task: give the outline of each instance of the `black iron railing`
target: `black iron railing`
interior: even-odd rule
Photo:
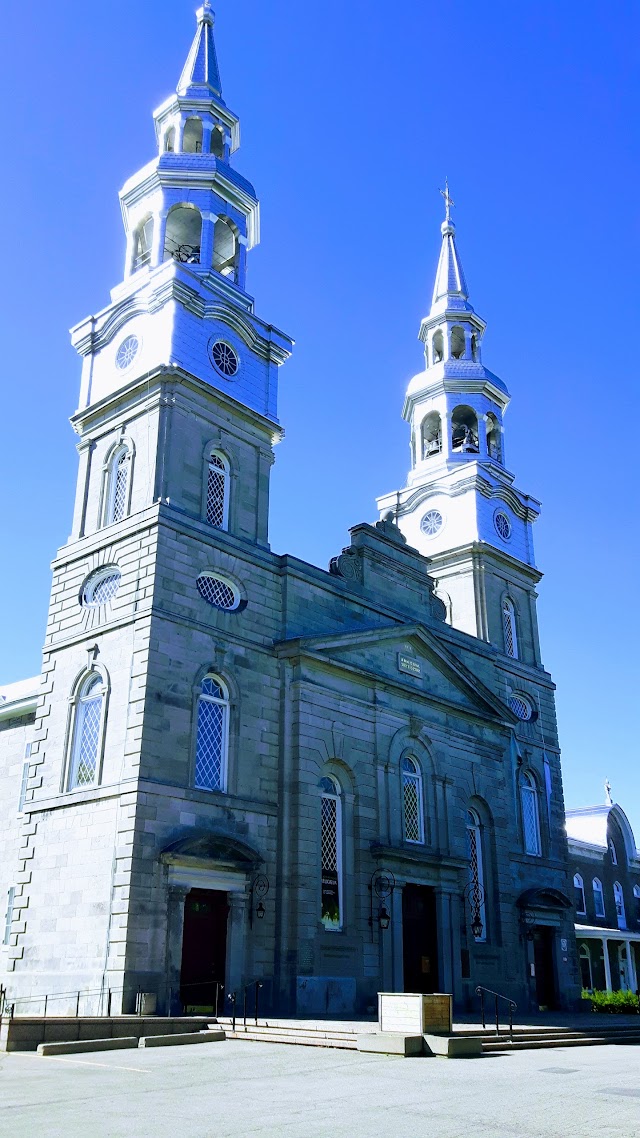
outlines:
[[[489,996],[495,1000],[495,1013],[496,1035],[500,1035],[499,1000],[507,1004],[508,1008],[509,1035],[511,1040],[513,1039],[513,1012],[517,1007],[517,1003],[504,995],[489,989],[482,986],[477,986],[475,990],[476,994],[480,996],[481,1005],[482,1027],[486,1029],[485,1004],[485,996]]]

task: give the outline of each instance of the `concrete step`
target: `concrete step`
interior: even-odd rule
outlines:
[[[634,1036],[629,1034],[617,1035],[572,1037],[572,1038],[561,1037],[542,1039],[516,1040],[512,1042],[503,1039],[490,1042],[483,1040],[482,1051],[486,1053],[509,1052],[518,1050],[537,1049],[548,1049],[572,1047],[619,1045],[623,1044],[627,1045],[640,1044],[640,1033]]]
[[[282,1044],[356,1050],[357,1046],[356,1037],[345,1034],[334,1036],[309,1033],[289,1033],[282,1031],[274,1031],[250,1029],[233,1032],[225,1027],[226,1038],[254,1042],[268,1042]]]

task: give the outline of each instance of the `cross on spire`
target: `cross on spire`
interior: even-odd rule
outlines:
[[[451,197],[449,192],[448,179],[445,179],[445,189],[439,191],[444,198],[446,210],[446,221],[450,222],[451,218],[450,213],[451,208],[456,204]]]
[[[611,784],[609,780],[610,779],[606,779],[604,785],[606,796],[606,805],[613,805],[613,802],[611,794]]]

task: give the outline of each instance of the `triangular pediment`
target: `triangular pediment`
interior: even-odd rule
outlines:
[[[515,724],[517,719],[506,704],[496,695],[426,627],[421,625],[397,625],[390,628],[377,629],[328,637],[311,637],[282,642],[278,649],[280,654],[290,656],[309,655],[329,660],[348,669],[402,684],[444,703],[509,724]]]

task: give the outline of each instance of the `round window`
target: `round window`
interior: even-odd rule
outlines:
[[[120,571],[117,567],[111,566],[99,570],[89,576],[81,592],[81,604],[85,607],[93,608],[106,604],[114,597],[119,588],[121,577]]]
[[[512,529],[511,523],[506,513],[502,511],[497,511],[494,517],[494,522],[495,528],[498,534],[504,541],[508,541],[511,537]]]
[[[443,515],[437,509],[431,509],[426,512],[420,523],[420,528],[423,534],[428,537],[433,537],[440,531],[443,525],[444,521]]]
[[[197,588],[202,598],[209,604],[216,608],[230,611],[238,608],[240,601],[239,595],[230,582],[211,573],[201,573],[197,579]]]
[[[213,343],[210,349],[211,360],[215,368],[228,379],[236,375],[239,369],[239,359],[237,354],[233,348],[225,342],[220,340]]]
[[[119,370],[124,371],[132,364],[138,353],[140,345],[138,337],[134,335],[130,335],[123,340],[118,349],[116,355],[116,366]]]
[[[523,721],[531,720],[533,714],[533,710],[531,705],[527,698],[520,694],[514,694],[509,701],[509,705],[511,709],[518,718]]]

